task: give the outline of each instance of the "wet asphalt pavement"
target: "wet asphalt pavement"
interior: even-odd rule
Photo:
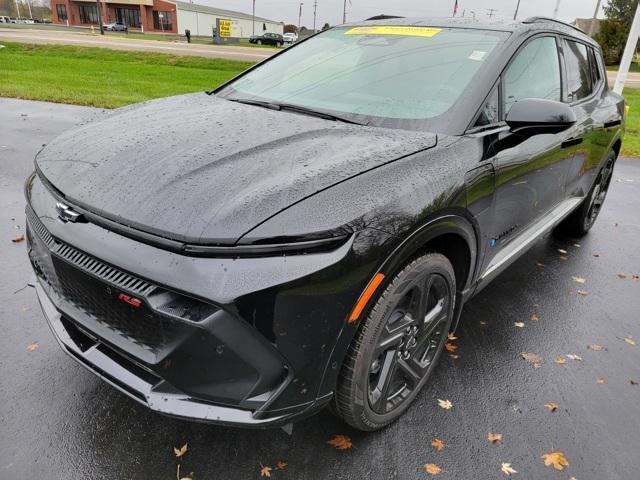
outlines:
[[[260,464],[273,467],[280,459],[289,465],[270,474],[273,479],[408,479],[431,478],[421,466],[433,462],[444,470],[437,479],[484,479],[507,478],[500,470],[503,461],[519,472],[513,478],[542,479],[640,479],[640,387],[630,381],[640,381],[640,281],[632,277],[640,274],[640,160],[620,159],[604,209],[590,234],[578,242],[550,237],[542,240],[465,307],[455,343],[457,360],[446,354],[432,380],[402,419],[381,432],[366,434],[353,431],[325,412],[295,425],[291,437],[281,430],[249,431],[181,421],[156,415],[107,385],[66,356],[57,345],[42,316],[33,289],[24,287],[32,274],[23,244],[10,241],[24,230],[23,180],[32,170],[32,158],[41,145],[69,127],[104,114],[102,110],[0,98],[0,339],[0,479],[175,479],[177,463],[172,448],[188,442],[188,452],[181,462],[181,473],[197,479],[259,479]],[[545,466],[541,456],[550,451],[562,451],[571,465],[561,472]],[[325,443],[335,434],[349,434],[355,447],[340,452]],[[519,357],[520,351],[540,355],[540,369]],[[584,360],[556,364],[554,358],[568,354],[577,354]],[[494,445],[485,440],[488,432],[503,433],[503,442]],[[438,407],[437,399],[449,399],[453,404],[451,411]],[[437,437],[447,446],[439,452],[429,444]],[[547,401],[559,405],[555,413],[544,408]],[[586,348],[592,343],[606,347],[599,352]],[[623,341],[630,336],[639,342],[635,346]],[[575,283],[573,276],[586,278],[585,284]]]

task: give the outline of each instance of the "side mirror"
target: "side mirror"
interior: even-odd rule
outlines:
[[[558,133],[567,129],[576,123],[577,119],[572,109],[566,104],[551,100],[530,98],[518,101],[513,104],[506,117],[506,122],[513,133],[529,136],[546,133]]]

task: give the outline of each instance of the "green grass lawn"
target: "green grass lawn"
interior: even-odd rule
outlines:
[[[35,45],[1,42],[6,48],[0,48],[0,96],[110,108],[114,108],[150,99],[185,93],[208,90],[217,86],[249,67],[253,63],[219,59],[213,59],[141,52],[127,52],[96,48],[55,45]]]
[[[640,157],[640,89],[625,89],[623,93],[630,108],[626,124],[626,132],[622,144],[622,155],[633,156]]]

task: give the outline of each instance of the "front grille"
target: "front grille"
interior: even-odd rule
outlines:
[[[86,329],[111,342],[115,336],[137,347],[139,357],[151,363],[155,362],[184,339],[191,330],[186,322],[198,322],[210,316],[219,309],[213,305],[160,287],[111,265],[53,237],[34,212],[28,206],[27,214],[31,261],[38,276],[45,282],[61,301],[81,312],[83,318],[75,318]],[[123,293],[143,300],[139,307],[134,307],[119,297]]]

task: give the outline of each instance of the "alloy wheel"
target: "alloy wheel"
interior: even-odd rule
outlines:
[[[594,223],[603,205],[611,181],[614,164],[614,158],[609,158],[607,162],[599,174],[593,189],[587,214],[585,220],[585,226],[587,227]]]

